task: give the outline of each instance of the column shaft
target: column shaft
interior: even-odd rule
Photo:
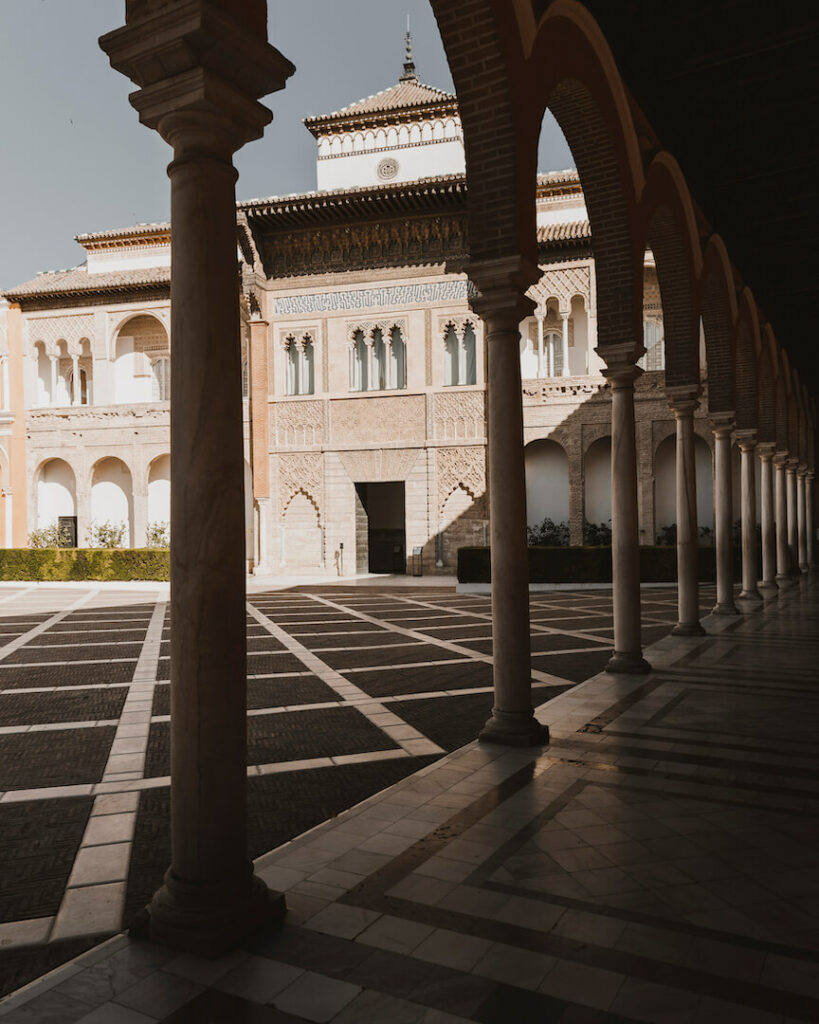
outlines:
[[[741,453],[741,532],[742,554],[742,586],[740,598],[760,601],[761,596],[757,588],[758,566],[756,499],[755,467],[756,461],[756,439],[750,436],[750,431],[737,434]]]
[[[635,365],[604,370],[611,383],[612,393],[612,555],[614,632],[615,652],[607,667],[608,672],[646,672],[651,668],[642,656],[640,596],[640,572],[636,444],[634,402],[634,379],[641,372]]]
[[[696,488],[696,470],[693,423],[693,415],[698,403],[696,399],[671,402],[676,418],[677,437],[676,442],[676,508],[677,532],[678,622],[673,631],[676,635],[702,635],[704,631],[699,621],[698,570],[698,534]]]
[[[716,602],[712,614],[739,614],[734,602],[733,571],[733,514],[732,503],[731,424],[727,421],[714,423],[715,446],[714,450],[715,476],[715,545],[716,567]]]
[[[761,516],[762,567],[762,586],[769,588],[776,587],[775,579],[776,573],[776,545],[774,495],[773,445],[760,445],[758,449],[760,462]]]
[[[797,508],[796,460],[789,458],[786,468],[787,492],[788,573],[792,576],[798,575],[798,533]]]
[[[569,363],[569,319],[570,313],[562,313],[562,376],[570,376]]]
[[[815,477],[813,473],[809,472],[806,478],[806,509],[805,513],[806,529],[806,550],[808,569],[815,567],[815,532],[814,509],[814,497]]]
[[[543,314],[538,314],[537,319],[538,326],[537,371],[538,378],[544,377],[543,376],[544,320]]]
[[[806,478],[804,472],[798,472],[797,477],[797,533],[798,555],[798,566],[801,572],[807,571],[808,566],[807,553],[806,520]]]
[[[789,573],[787,495],[787,475],[785,463],[786,455],[777,455],[774,460],[775,469],[776,537],[777,569],[776,580],[781,583],[788,578]]]
[[[515,318],[482,311],[485,324],[488,365],[488,452],[491,555],[494,705],[492,715],[481,734],[481,739],[524,746],[545,742],[549,731],[536,721],[532,708],[525,480],[518,323]]]

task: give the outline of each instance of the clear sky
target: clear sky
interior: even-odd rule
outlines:
[[[169,212],[169,185],[165,170],[171,152],[155,132],[141,126],[127,98],[134,86],[110,67],[96,40],[102,34],[124,24],[124,0],[0,0],[0,289],[20,284],[40,271],[71,267],[83,259],[83,250],[72,240],[76,234],[167,219]],[[315,142],[301,123],[304,116],[329,112],[396,83],[402,68],[406,14],[410,13],[417,73],[422,82],[451,91],[452,82],[429,0],[269,0],[269,38],[298,68],[285,90],[266,99],[275,116],[263,139],[250,144],[237,154],[239,199],[315,189]],[[541,137],[540,170],[564,169],[574,163],[557,125],[548,117]]]

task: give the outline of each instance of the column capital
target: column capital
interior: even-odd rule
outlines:
[[[775,451],[775,442],[763,441],[757,443],[757,451],[761,460],[766,461],[773,458]]]
[[[129,97],[143,124],[156,130],[173,147],[177,158],[191,156],[225,159],[250,140],[260,137],[273,115],[257,98],[282,89],[287,78],[295,72],[295,66],[265,40],[263,32],[229,13],[226,7],[211,0],[184,0],[159,6],[151,0],[131,0],[126,7],[126,25],[102,36],[99,41],[112,66],[141,88]]]
[[[645,351],[642,347],[635,357],[636,346],[631,342],[624,343],[595,348],[596,353],[605,361],[606,366],[601,373],[609,380],[614,389],[633,386],[633,382],[644,372],[636,363],[636,359]]]
[[[800,476],[807,476],[808,467],[806,462],[800,462],[797,468],[797,474]]]
[[[700,386],[684,386],[666,387],[666,394],[670,407],[677,417],[684,416],[692,416],[699,405],[701,390]]]
[[[799,461],[798,457],[792,456],[789,455],[786,460],[785,463],[786,470],[795,474],[799,465]]]
[[[490,318],[508,321],[505,325],[510,330],[516,330],[521,320],[532,315],[536,305],[534,301],[526,295],[526,290],[540,278],[541,272],[538,267],[518,255],[491,260],[476,260],[468,262],[467,271],[470,280],[479,292],[469,298],[471,308],[485,320]]]
[[[775,466],[785,468],[789,457],[787,450],[776,450],[774,454],[773,461]]]
[[[757,433],[756,428],[744,428],[735,431],[734,436],[739,447],[742,452],[751,451],[755,450],[757,443]]]
[[[724,411],[722,412],[712,413],[710,416],[712,431],[716,437],[723,438],[732,434],[734,427],[734,421],[735,413],[732,411]]]

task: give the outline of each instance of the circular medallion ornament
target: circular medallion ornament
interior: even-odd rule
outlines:
[[[398,161],[391,157],[386,157],[380,161],[377,167],[377,175],[380,181],[388,181],[396,177],[399,168]]]

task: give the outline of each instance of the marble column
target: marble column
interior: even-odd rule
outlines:
[[[569,324],[570,312],[561,312],[562,324],[562,376],[570,376],[569,359]]]
[[[789,579],[788,525],[787,506],[787,475],[786,470],[787,452],[777,451],[774,456],[773,461],[775,469],[775,504],[777,569],[776,574],[776,581],[780,586]]]
[[[679,387],[667,389],[668,398],[676,420],[676,512],[677,536],[678,618],[678,622],[672,631],[676,635],[701,635],[705,632],[699,620],[698,572],[698,533],[696,487],[696,470],[693,421],[694,414],[699,403],[699,388]]]
[[[50,360],[51,380],[51,386],[50,405],[55,407],[58,403],[57,398],[58,370],[58,357],[52,355],[48,357]]]
[[[756,429],[737,430],[735,434],[741,454],[741,514],[742,578],[741,599],[758,601],[762,598],[757,587],[758,573],[758,559],[755,470],[756,460]]]
[[[722,614],[735,615],[739,613],[734,602],[732,477],[731,450],[733,423],[733,412],[712,415],[711,420],[715,440],[714,457],[715,540],[716,572],[716,603],[711,614]]]
[[[776,589],[776,547],[773,458],[775,447],[774,442],[763,442],[756,445],[759,458],[761,502],[760,516],[761,520],[762,568],[761,589]]]
[[[499,260],[473,276],[481,295],[471,302],[484,321],[487,352],[488,481],[489,485],[494,704],[492,714],[480,735],[481,740],[517,746],[530,746],[548,742],[548,729],[537,721],[532,707],[526,506],[519,338],[519,324],[531,311],[531,304],[510,279],[519,261]]]
[[[634,346],[630,343],[597,350],[607,364],[603,372],[610,382],[612,401],[612,560],[614,637],[615,651],[606,668],[607,672],[628,673],[646,673],[651,667],[642,655],[640,593],[640,573],[636,443],[634,401],[634,381],[643,371],[632,361]]]
[[[544,312],[538,311],[536,315],[538,327],[537,354],[537,375],[539,379],[543,377],[544,333]]]
[[[815,568],[815,531],[814,506],[815,474],[810,470],[806,475],[806,506],[805,511],[806,533],[806,549],[808,569]]]
[[[374,344],[374,338],[370,336],[365,339],[365,344],[367,360],[367,390],[378,390],[379,383],[375,371]]]
[[[798,547],[797,496],[796,472],[798,465],[798,459],[791,457],[786,462],[787,529],[788,559],[788,572],[791,577],[799,576]]]
[[[806,473],[808,468],[804,465],[799,465],[797,473],[797,531],[798,565],[801,572],[806,572],[808,568],[806,525]]]
[[[82,405],[81,381],[80,377],[79,360],[78,356],[72,356],[72,363],[73,387],[74,392],[71,404],[75,405]]]
[[[187,0],[183,20],[175,5],[129,0],[125,25],[99,41],[115,67],[141,87],[129,97],[145,125],[156,130],[173,148],[174,158],[168,169],[171,182],[171,346],[171,488],[174,516],[171,558],[171,862],[163,884],[136,927],[137,933],[199,955],[220,957],[254,929],[284,914],[284,898],[270,892],[253,870],[246,843],[246,686],[244,484],[238,278],[236,264],[235,150],[261,135],[272,115],[256,99],[281,87],[295,68],[265,41],[266,3],[243,4],[232,13],[205,0]]]

